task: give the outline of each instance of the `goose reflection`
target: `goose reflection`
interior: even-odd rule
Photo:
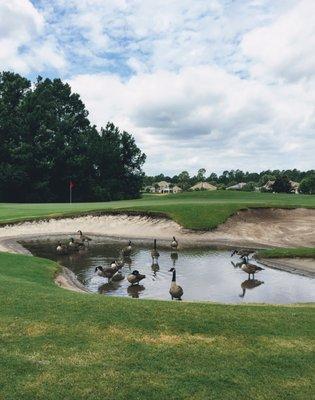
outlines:
[[[103,294],[109,293],[114,291],[118,290],[121,285],[120,286],[120,282],[116,281],[111,281],[102,285],[98,288],[98,293]]]
[[[242,292],[243,293],[238,296],[242,298],[245,296],[246,290],[250,290],[255,288],[265,283],[262,281],[260,281],[256,279],[247,279],[241,283]]]
[[[125,264],[127,265],[129,269],[131,269],[132,261],[131,257],[125,257],[123,258],[124,264]]]
[[[127,287],[127,291],[128,295],[132,297],[133,298],[139,298],[140,293],[145,290],[145,287],[142,285],[131,285]]]
[[[243,264],[242,260],[241,262],[234,263],[236,262],[231,261],[231,265],[232,264],[234,268],[241,268]]]
[[[156,276],[158,271],[160,270],[160,268],[159,264],[157,260],[155,262],[154,258],[151,265],[152,272],[153,270],[153,275]]]
[[[151,255],[153,263],[156,261],[156,263],[160,255],[157,249],[157,241],[158,240],[154,239],[153,248],[151,251]]]
[[[173,251],[170,256],[173,262],[173,267],[177,266],[176,265],[176,263],[178,259],[178,253]]]

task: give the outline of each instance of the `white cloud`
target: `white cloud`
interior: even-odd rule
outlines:
[[[180,169],[197,169],[203,166],[209,169],[219,170],[239,167],[252,170],[273,166],[281,168],[282,165],[304,168],[312,163],[314,143],[313,137],[307,135],[311,125],[315,123],[313,106],[315,98],[314,92],[305,90],[299,85],[267,85],[257,81],[245,80],[216,67],[201,66],[197,67],[187,67],[178,72],[156,71],[152,73],[139,74],[126,81],[111,75],[102,74],[77,76],[70,81],[72,88],[81,94],[84,102],[91,111],[91,118],[99,125],[103,125],[110,120],[135,134],[138,142],[149,156],[147,170],[152,171],[170,171],[174,173]],[[299,159],[302,152],[304,157]]]
[[[55,41],[52,37],[48,38],[42,36],[45,34],[45,21],[43,17],[32,4],[29,0],[0,0],[0,69],[4,70],[8,69],[23,73],[38,71],[51,67],[61,69],[65,67],[65,59],[58,49]]]
[[[252,76],[264,80],[283,80],[291,82],[303,79],[308,79],[315,76],[315,25],[314,21],[315,13],[315,4],[314,0],[303,0],[297,2],[296,6],[291,9],[282,15],[274,22],[270,25],[258,28],[251,31],[245,35],[242,41],[241,46],[244,53],[252,63],[250,70]]]

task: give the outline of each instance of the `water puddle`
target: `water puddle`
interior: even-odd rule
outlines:
[[[134,243],[131,256],[125,259],[125,264],[121,270],[126,279],[116,282],[107,282],[106,278],[100,277],[95,274],[95,267],[101,265],[105,267],[109,266],[112,261],[118,258],[121,250],[127,244],[125,240],[104,239],[100,242],[93,241],[87,250],[76,252],[66,255],[57,254],[56,250],[57,240],[39,240],[22,243],[36,256],[43,257],[55,260],[72,270],[78,278],[90,291],[109,296],[117,296],[154,299],[170,299],[169,290],[173,273],[168,271],[175,265],[177,282],[184,289],[183,300],[196,301],[210,301],[228,303],[239,303],[250,302],[283,304],[301,302],[315,302],[315,280],[309,278],[272,269],[263,266],[264,270],[256,274],[255,280],[248,280],[248,275],[236,265],[240,260],[235,256],[231,258],[231,251],[219,251],[207,248],[200,248],[182,249],[175,253],[168,247],[158,246],[159,255],[158,262],[152,263],[151,252],[153,245]],[[147,276],[139,285],[131,286],[126,278],[134,269]],[[259,264],[252,259],[251,263]]]

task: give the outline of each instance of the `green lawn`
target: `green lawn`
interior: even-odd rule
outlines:
[[[218,399],[289,400],[314,398],[314,336],[315,314],[313,305],[287,306],[231,306],[215,304],[135,300],[69,292],[56,286],[52,280],[58,266],[51,261],[25,256],[0,253],[0,353],[0,400],[58,400],[89,400],[162,399],[177,400],[196,399],[201,400]]]
[[[257,255],[255,256],[258,258],[315,258],[315,248],[310,248],[303,247],[299,248],[279,248],[262,250],[258,251]]]
[[[90,211],[122,211],[126,210],[131,211],[161,213],[167,215],[179,223],[186,228],[197,229],[211,229],[222,223],[230,216],[239,210],[254,207],[278,207],[285,208],[304,207],[315,208],[315,196],[242,192],[222,191],[216,191],[214,192],[200,192],[184,193],[173,195],[144,195],[141,199],[99,203],[76,203],[70,204],[64,203],[60,204],[56,203],[50,204],[14,204],[0,203],[0,224],[26,219],[33,219],[47,217],[56,217],[64,215],[74,215]]]

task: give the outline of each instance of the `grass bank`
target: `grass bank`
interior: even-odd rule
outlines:
[[[302,207],[309,208],[315,208],[315,196],[302,195],[280,194],[222,191],[216,191],[212,192],[202,191],[196,192],[183,193],[172,195],[144,195],[141,199],[98,203],[80,203],[24,204],[0,203],[0,224],[25,220],[79,215],[80,213],[102,211],[100,212],[113,211],[123,211],[148,212],[161,214],[165,214],[186,228],[208,230],[216,227],[227,220],[227,218],[242,209],[263,207],[294,208]]]
[[[7,400],[104,399],[108,400],[143,399],[167,399],[171,400],[192,399],[204,400],[215,399],[310,399],[313,395],[312,385],[314,381],[314,344],[313,329],[315,322],[315,314],[313,305],[285,306],[246,305],[242,306],[134,300],[68,292],[54,285],[52,280],[57,268],[56,264],[47,260],[25,256],[0,253],[0,341],[0,398]]]
[[[311,248],[301,247],[299,248],[279,248],[262,250],[258,251],[257,255],[255,256],[258,258],[314,258],[315,260],[315,248]]]

